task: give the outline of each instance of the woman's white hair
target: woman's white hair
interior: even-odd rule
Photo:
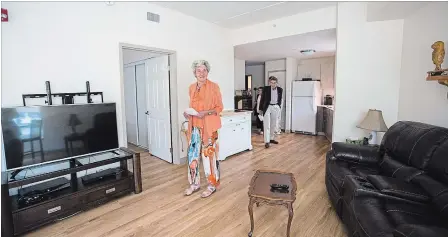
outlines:
[[[209,73],[211,68],[209,62],[205,60],[195,60],[192,64],[192,69],[194,74],[196,69],[196,68],[203,65],[203,67],[204,65]]]

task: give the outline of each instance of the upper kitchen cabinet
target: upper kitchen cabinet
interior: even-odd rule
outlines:
[[[302,60],[299,62],[298,69],[298,79],[300,80],[303,78],[312,78],[313,80],[317,80],[321,79],[321,64],[319,59],[310,59],[308,60]]]
[[[300,80],[303,78],[310,78],[310,77],[314,80],[321,80],[321,87],[323,91],[323,95],[328,95],[326,94],[334,95],[334,83],[335,57],[333,56],[331,57],[324,57],[320,58],[300,60],[298,67],[298,78],[296,78]]]

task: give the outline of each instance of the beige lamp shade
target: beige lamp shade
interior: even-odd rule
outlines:
[[[370,109],[364,119],[357,127],[360,128],[373,131],[380,132],[386,132],[388,128],[387,127],[384,121],[381,110],[376,110]]]

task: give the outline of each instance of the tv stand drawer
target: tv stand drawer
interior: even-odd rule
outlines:
[[[131,188],[131,183],[132,179],[130,178],[126,178],[122,180],[108,185],[106,185],[101,187],[90,191],[85,195],[85,202],[88,203],[93,202],[106,197],[110,197],[115,196],[115,194],[122,192]]]
[[[79,198],[76,196],[70,196],[51,201],[47,203],[40,205],[32,207],[13,213],[14,225],[14,229],[16,233],[21,233],[28,230],[30,228],[41,225],[58,218],[72,214],[68,212],[72,212],[79,203]]]

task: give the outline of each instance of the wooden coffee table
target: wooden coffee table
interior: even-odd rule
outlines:
[[[248,193],[250,199],[248,208],[250,217],[251,225],[251,229],[248,235],[250,237],[252,236],[254,229],[253,204],[256,204],[258,207],[260,204],[277,205],[281,205],[287,207],[289,211],[289,215],[287,229],[287,236],[290,237],[290,229],[293,216],[293,204],[296,198],[297,185],[294,177],[292,173],[286,173],[278,171],[262,170],[257,170],[251,181]],[[278,184],[284,184],[289,185],[289,193],[285,193],[271,192],[270,189],[271,189],[270,185],[275,183]]]

